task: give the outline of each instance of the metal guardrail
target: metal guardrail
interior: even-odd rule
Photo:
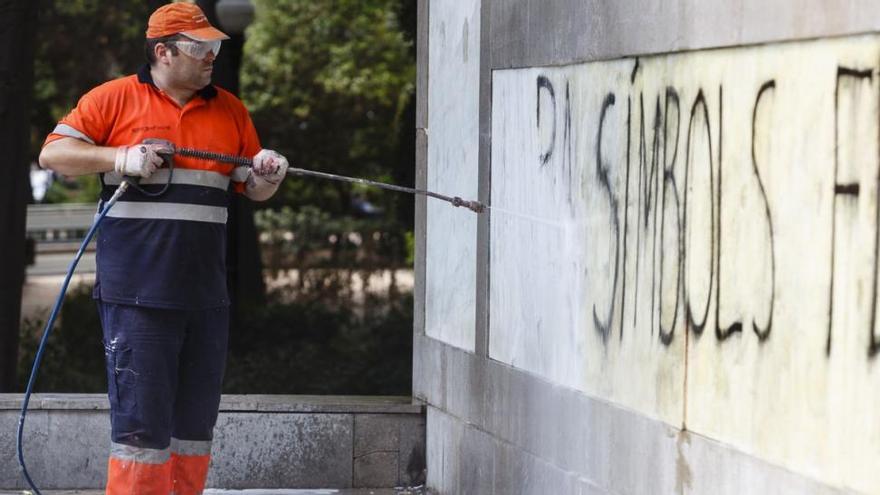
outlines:
[[[94,220],[97,207],[94,203],[69,203],[67,204],[52,204],[44,205],[40,204],[28,205],[27,210],[26,228],[27,236],[35,240],[38,245],[58,243],[77,243],[81,242]]]

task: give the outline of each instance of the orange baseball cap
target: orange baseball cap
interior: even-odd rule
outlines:
[[[225,40],[230,38],[225,33],[211,26],[202,10],[195,4],[181,2],[168,4],[159,8],[149,17],[146,38],[160,38],[177,34],[181,34],[198,41],[206,41]]]

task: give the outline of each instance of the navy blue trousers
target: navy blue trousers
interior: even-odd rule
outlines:
[[[97,301],[102,324],[107,370],[113,443],[148,449],[168,449],[172,437],[178,440],[211,441],[217,418],[227,351],[229,312],[227,307],[196,311],[150,308]]]

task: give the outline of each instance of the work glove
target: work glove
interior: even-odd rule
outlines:
[[[121,146],[117,148],[114,167],[116,172],[123,175],[138,176],[145,178],[150,177],[163,163],[163,158],[159,154],[173,155],[174,151],[174,145],[166,141],[150,140],[143,143],[131,146]]]
[[[258,185],[263,182],[276,186],[282,181],[285,176],[289,165],[287,159],[280,154],[272,150],[263,149],[253,157],[252,162],[253,163],[252,170],[256,185]]]
[[[288,168],[288,160],[275,151],[263,149],[252,158],[252,165],[248,171],[245,192],[246,196],[256,201],[262,201],[271,197],[276,191],[280,183],[285,176]]]

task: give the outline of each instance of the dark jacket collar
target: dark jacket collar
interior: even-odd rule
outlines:
[[[150,71],[150,64],[145,64],[140,67],[137,73],[138,82],[145,84],[149,84],[156,87]],[[210,84],[195,92],[200,96],[207,101],[217,96],[217,88]]]

